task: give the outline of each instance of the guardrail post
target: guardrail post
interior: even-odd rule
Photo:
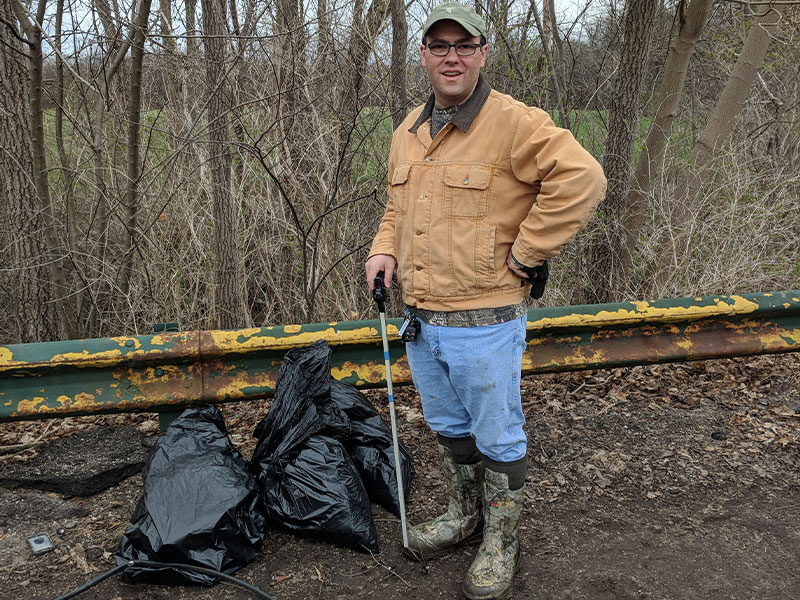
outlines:
[[[159,417],[159,428],[162,433],[167,430],[171,423],[179,417],[182,411],[163,411],[158,413]],[[155,334],[165,332],[178,332],[180,329],[178,322],[162,322],[153,324],[153,333]]]

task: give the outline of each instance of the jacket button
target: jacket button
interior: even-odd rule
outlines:
[[[424,200],[426,196],[424,194],[420,194],[422,195],[419,195],[419,200]]]
[[[422,235],[423,233],[423,231],[419,229],[418,229],[415,231],[416,235]]]
[[[464,184],[468,184],[469,183],[469,179],[467,176],[463,181]]]
[[[429,162],[433,160],[431,157],[426,157],[425,160],[427,162]]]
[[[415,267],[416,271],[420,271],[424,268],[420,265],[418,265]]]

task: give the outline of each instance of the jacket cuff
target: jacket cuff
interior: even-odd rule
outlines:
[[[512,262],[517,266],[523,269],[536,267],[541,265],[545,259],[544,258],[538,259],[529,260],[523,257],[523,260],[519,260],[515,255],[513,247],[510,253]]]
[[[367,260],[368,259],[375,255],[386,255],[391,256],[396,259],[396,254],[395,250],[393,246],[388,244],[374,243],[371,248],[367,256]]]

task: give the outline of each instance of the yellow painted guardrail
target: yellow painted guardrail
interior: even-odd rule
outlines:
[[[323,339],[332,346],[332,376],[361,388],[385,386],[385,375],[378,320],[369,320],[221,331],[195,331],[45,343],[0,346],[0,421],[125,411],[176,411],[188,405],[259,398],[272,395],[282,359],[286,351]],[[523,373],[537,373],[795,351],[800,350],[800,290],[759,294],[686,298],[640,302],[530,309],[528,316],[527,349],[523,357]],[[411,382],[404,346],[396,334],[400,319],[388,320],[393,383],[402,385]]]

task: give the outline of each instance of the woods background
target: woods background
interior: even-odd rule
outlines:
[[[4,0],[0,1],[0,341],[6,343],[150,333],[153,322],[178,321],[182,329],[208,329],[371,318],[374,311],[363,277],[363,260],[384,208],[387,157],[393,127],[430,93],[419,59],[421,24],[433,4],[425,0]],[[543,302],[552,305],[800,288],[800,6],[798,2],[590,0],[585,4],[502,0],[474,3],[488,23],[490,52],[484,75],[493,87],[548,111],[602,162],[609,180],[609,195],[589,225],[551,265],[552,278]]]

